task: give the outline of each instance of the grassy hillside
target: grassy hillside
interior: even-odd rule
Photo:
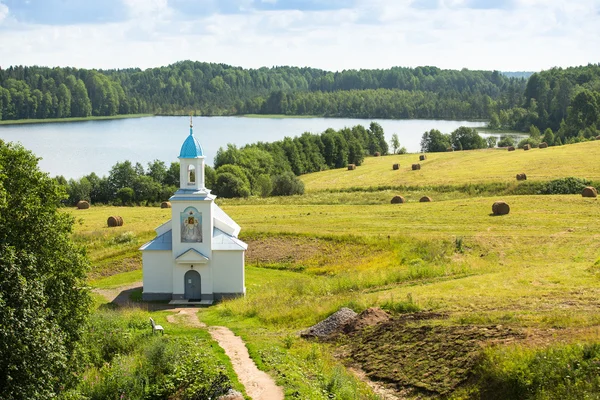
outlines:
[[[417,154],[393,155],[382,157],[368,157],[360,167],[353,171],[337,169],[301,176],[307,192],[346,189],[355,187],[399,186],[403,185],[415,186],[458,185],[472,183],[514,182],[516,173],[526,173],[528,180],[547,181],[561,177],[573,176],[585,178],[596,181],[600,180],[600,141],[595,141],[543,149],[519,150],[509,152],[504,149],[488,149],[484,150],[427,154],[427,160],[420,162]],[[421,163],[421,170],[413,171],[410,166],[414,163]],[[396,163],[400,163],[400,169],[393,171],[392,166]]]
[[[204,322],[229,326],[247,342],[252,357],[284,387],[289,398],[376,398],[343,367],[344,362],[360,366],[371,377],[389,382],[406,397],[495,398],[521,399],[582,398],[600,389],[600,381],[593,369],[600,360],[600,316],[597,311],[600,292],[600,201],[575,195],[537,195],[437,198],[432,203],[420,203],[412,196],[407,204],[391,205],[389,199],[394,190],[338,193],[319,190],[374,185],[414,185],[426,193],[428,185],[457,184],[475,181],[492,184],[512,180],[517,172],[526,172],[530,180],[548,180],[563,176],[579,176],[600,181],[597,159],[600,141],[549,149],[509,152],[499,150],[429,154],[421,171],[408,171],[403,167],[419,157],[414,155],[371,158],[355,171],[336,170],[305,176],[309,194],[284,198],[220,200],[221,207],[242,226],[242,238],[249,243],[246,272],[247,296],[199,311]],[[141,268],[138,246],[153,236],[153,228],[170,218],[170,211],[157,208],[93,207],[88,210],[69,210],[78,222],[74,238],[87,247],[94,266],[92,278]],[[297,337],[298,331],[320,321],[344,305],[360,311],[372,306],[382,307],[397,315],[391,323],[333,344],[308,342]],[[141,279],[139,272],[128,272],[98,282],[112,287]],[[506,216],[490,216],[493,201],[504,199],[512,209]],[[123,227],[107,228],[106,217],[119,214],[126,220]],[[404,322],[402,312],[419,310],[416,321]],[[390,170],[396,159],[403,166],[399,172]]]

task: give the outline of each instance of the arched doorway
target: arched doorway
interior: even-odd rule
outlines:
[[[185,273],[184,278],[184,298],[190,300],[194,300],[201,301],[201,277],[198,271],[190,270]]]

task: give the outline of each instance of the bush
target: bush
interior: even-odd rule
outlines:
[[[502,136],[497,144],[499,148],[500,147],[508,147],[513,146],[515,145],[514,140],[511,136]]]
[[[250,189],[248,184],[244,180],[239,177],[228,172],[227,172],[217,174],[217,179],[214,190],[218,196],[226,198],[243,197],[245,198],[250,196]]]
[[[526,144],[528,144],[533,148],[534,148],[538,147],[540,142],[539,139],[534,139],[530,137],[522,140],[518,143],[518,148],[523,149]]]
[[[271,193],[273,189],[273,183],[271,179],[268,175],[264,174],[261,174],[256,180],[256,189],[261,197],[268,197]]]
[[[304,183],[296,176],[290,172],[286,172],[282,174],[273,177],[273,186],[272,195],[277,196],[287,196],[299,194],[300,195],[304,194]]]
[[[128,187],[124,187],[124,188],[119,189],[116,194],[116,198],[117,198],[119,204],[124,205],[130,205],[133,203],[134,197],[134,193],[133,189]]]
[[[568,177],[566,178],[562,178],[550,181],[544,184],[543,188],[541,189],[540,194],[580,194],[586,186],[590,186],[591,182],[585,179],[581,179],[572,177]]]

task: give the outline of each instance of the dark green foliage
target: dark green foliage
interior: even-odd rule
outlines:
[[[517,147],[521,149],[523,149],[525,145],[529,144],[532,148],[538,147],[539,143],[540,143],[539,139],[535,139],[530,137],[520,140]]]
[[[487,141],[479,135],[476,129],[462,126],[457,129],[451,133],[450,138],[452,145],[455,150],[468,150],[479,149],[487,147]]]
[[[497,139],[497,137],[493,136],[489,136],[486,140],[488,149],[489,148],[493,148],[496,147]]]
[[[293,173],[288,172],[283,174],[279,175],[273,177],[272,195],[279,196],[300,195],[304,193],[304,183],[296,177]]]
[[[542,189],[540,190],[540,194],[581,194],[582,190],[587,186],[588,186],[592,183],[589,180],[572,177],[558,179],[545,183]]]
[[[58,212],[57,208],[66,195],[59,184],[38,169],[36,157],[21,146],[0,141],[0,384],[3,399],[48,399],[63,386],[71,385],[78,359],[74,356],[83,331],[90,301],[85,286],[86,272],[89,266],[82,250],[75,247],[70,238],[74,218],[65,213]]]
[[[550,146],[554,145],[554,139],[555,137],[553,132],[551,128],[546,128],[546,129],[543,136],[542,141],[546,143]]]
[[[442,134],[439,130],[433,129],[428,132],[424,133],[421,140],[421,152],[445,152],[451,145],[451,139],[450,135]]]
[[[240,197],[247,197],[251,195],[249,182],[243,170],[239,166],[228,164],[219,167],[216,171],[216,180],[214,190],[218,196],[227,198]]]
[[[500,128],[527,131],[532,124],[543,130],[550,128],[561,137],[561,142],[565,144],[565,139],[576,137],[587,128],[597,129],[600,122],[600,64],[590,64],[586,66],[566,68],[567,69],[557,68],[533,74],[528,80],[524,93],[524,102],[513,108],[499,111]]]
[[[503,136],[499,139],[501,140],[497,143],[498,147],[508,147],[513,146],[515,145],[513,137],[509,136]]]
[[[134,200],[135,194],[132,188],[126,187],[125,187],[118,190],[115,197],[121,205],[132,205]]]
[[[593,343],[563,346],[539,350],[517,349],[506,351],[499,349],[489,350],[478,366],[476,376],[478,393],[476,398],[512,400],[557,399],[572,400],[598,397],[592,394],[600,392],[600,377],[598,370],[600,363],[600,344]]]
[[[398,67],[384,70],[349,70],[335,73],[311,68],[283,67],[247,69],[221,64],[184,61],[163,67],[147,69],[97,70],[13,66],[0,70],[0,114],[3,119],[40,118],[97,115],[110,115],[145,112],[186,115],[192,112],[207,115],[225,115],[251,113],[313,115],[370,118],[489,118],[491,111],[513,107],[520,104],[526,80],[505,77],[496,71],[443,70],[433,67],[402,68]]]

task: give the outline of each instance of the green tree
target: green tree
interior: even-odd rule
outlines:
[[[304,183],[296,176],[292,172],[287,172],[273,177],[273,186],[272,195],[277,196],[281,196],[300,195],[304,193]]]
[[[491,129],[499,129],[501,126],[500,121],[498,117],[498,114],[494,113],[492,113],[490,117],[490,120],[488,124],[488,128]]]
[[[542,141],[546,143],[550,146],[552,146],[554,143],[554,134],[551,128],[546,128],[545,132],[544,130],[544,135],[542,139]]]
[[[529,129],[529,136],[534,140],[540,141],[539,140],[541,135],[540,131],[536,126],[532,125],[531,125]]]
[[[0,141],[0,384],[3,399],[47,399],[73,384],[77,365],[76,350],[85,326],[90,303],[89,293],[84,289],[89,264],[82,249],[76,248],[71,239],[74,218],[67,213],[59,212],[57,208],[66,195],[63,189],[55,181],[39,170],[36,157],[21,146]]]
[[[450,135],[443,134],[438,130],[432,128],[429,132],[425,132],[422,136],[421,143],[421,152],[445,152],[451,144]]]
[[[393,151],[393,154],[396,154],[398,149],[400,148],[400,144],[398,136],[395,132],[392,136],[391,143]]]
[[[496,147],[497,139],[497,137],[495,136],[489,136],[487,139],[487,146],[488,148],[492,148]]]
[[[476,129],[462,126],[457,129],[451,133],[451,142],[454,148],[460,150],[468,150],[486,148],[486,142],[478,133]]]

